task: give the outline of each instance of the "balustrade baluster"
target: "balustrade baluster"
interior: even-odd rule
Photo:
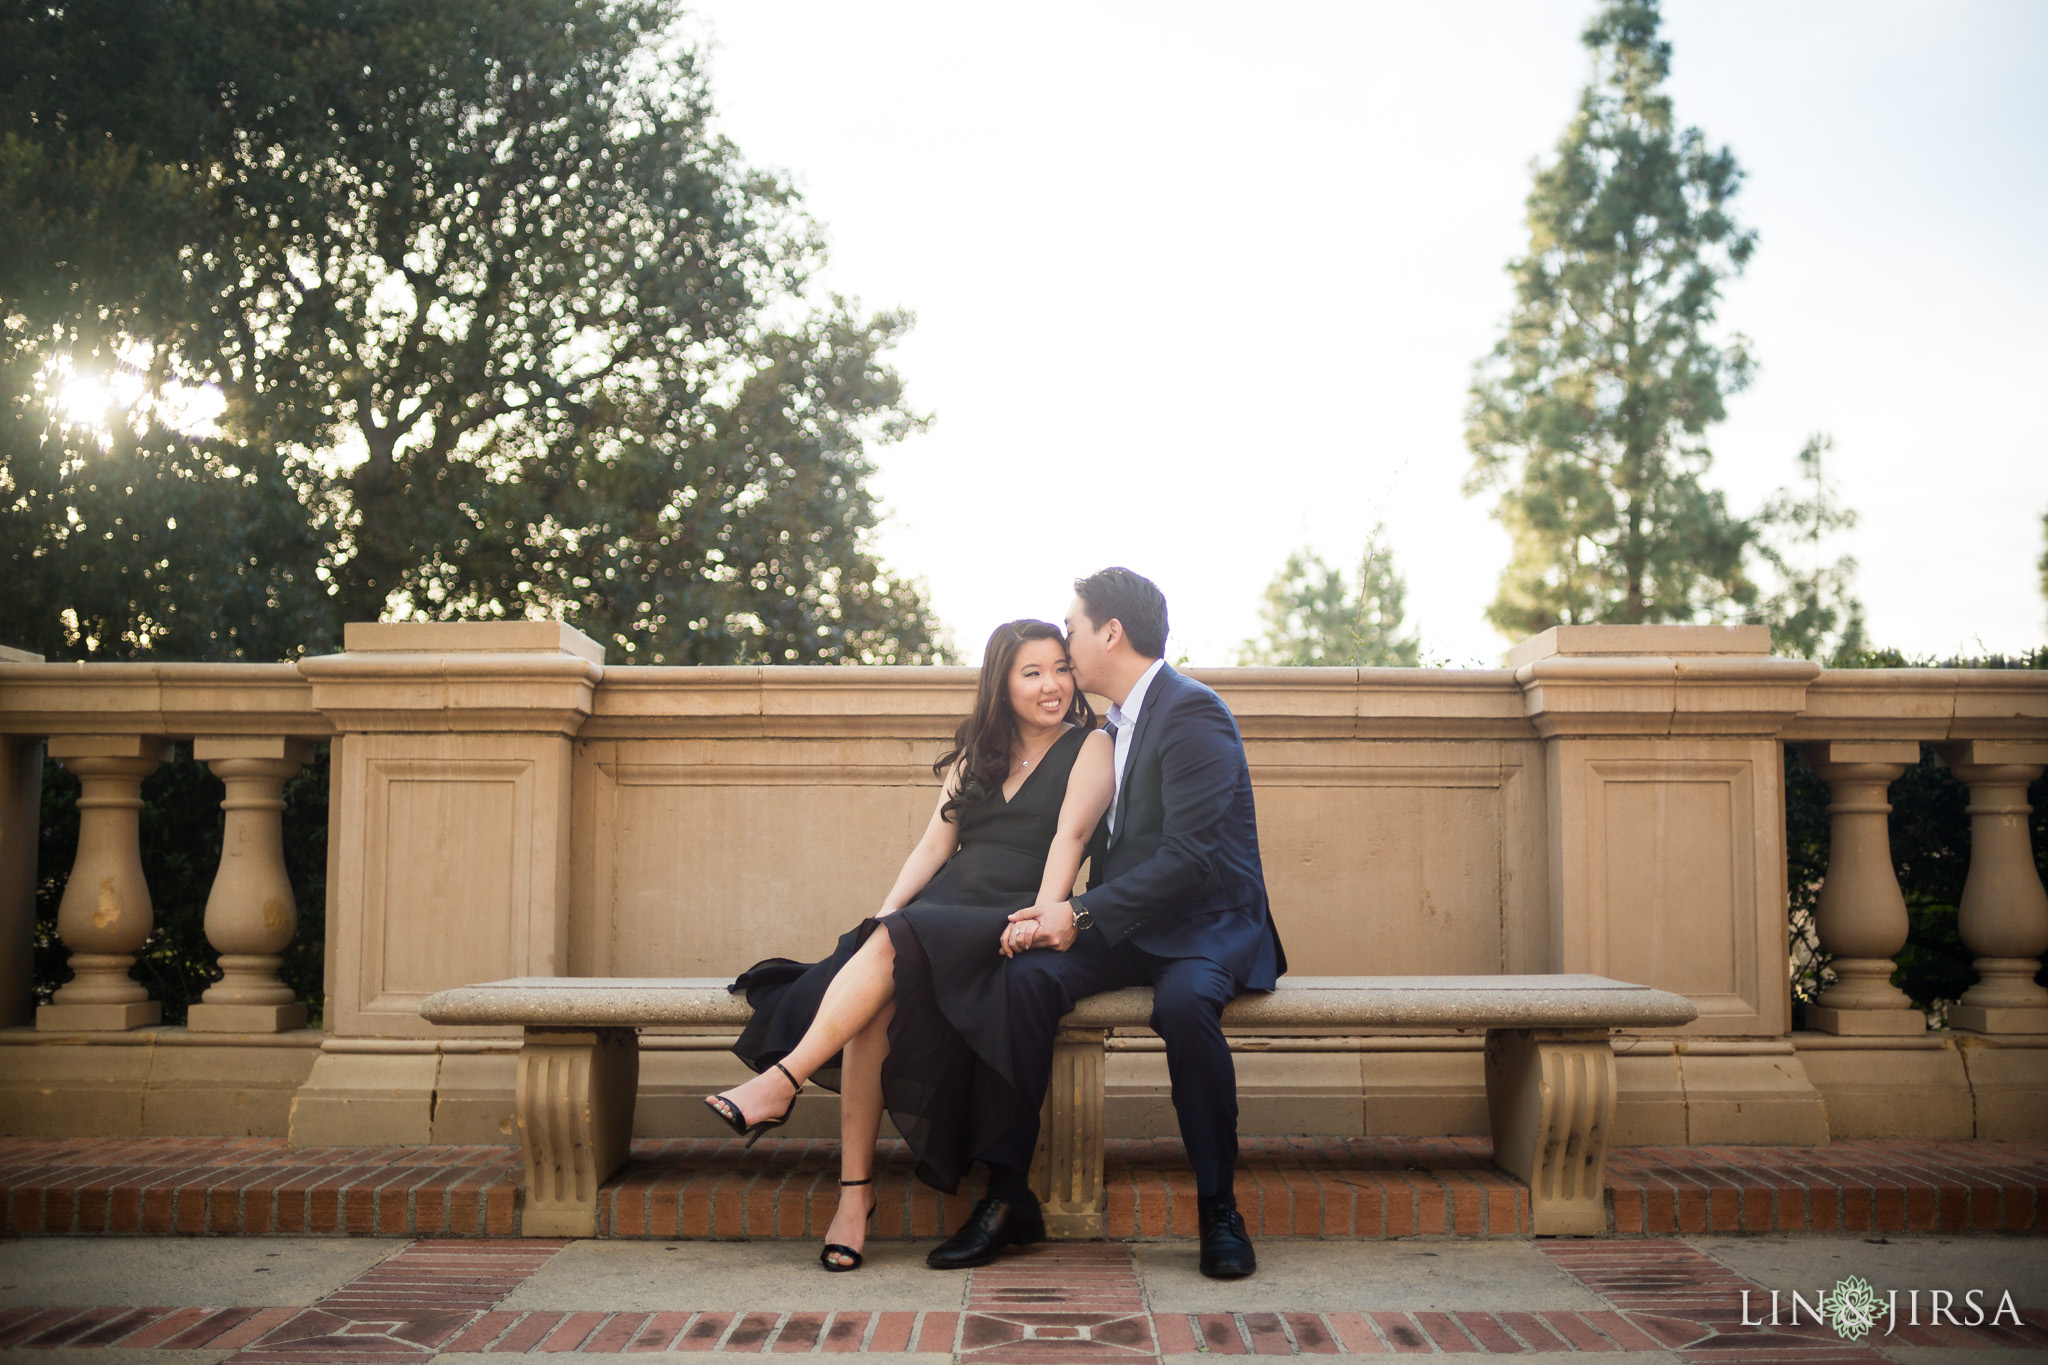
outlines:
[[[222,856],[205,911],[205,935],[219,953],[223,975],[189,1011],[188,1028],[194,1032],[280,1032],[305,1026],[307,1009],[278,977],[282,951],[295,935],[297,911],[284,860],[282,840],[283,784],[312,758],[312,745],[306,741],[268,736],[204,737],[195,741],[194,752],[225,785]]]
[[[1959,936],[1974,955],[1979,980],[1965,992],[1949,1017],[1950,1026],[1990,1033],[2048,1033],[2048,990],[2034,982],[2041,954],[2048,949],[2048,898],[2032,851],[2027,790],[2048,765],[2048,744],[1969,740],[1938,746],[1939,757],[1970,790],[1971,856],[1959,912]]]
[[[1836,979],[1805,1012],[1808,1027],[1837,1034],[1892,1035],[1925,1032],[1925,1017],[1891,981],[1896,955],[1908,941],[1909,921],[1890,852],[1888,787],[1920,756],[1915,742],[1824,742],[1802,745],[1802,753],[1831,791],[1829,859],[1814,918],[1821,947],[1832,955]]]
[[[38,1030],[125,1030],[159,1023],[162,1007],[128,974],[153,925],[153,909],[140,860],[139,837],[140,783],[172,754],[167,739],[144,736],[59,735],[50,739],[47,750],[81,780],[80,819],[76,858],[60,902],[57,933],[71,951],[72,981],[56,990],[52,1003],[37,1009]]]

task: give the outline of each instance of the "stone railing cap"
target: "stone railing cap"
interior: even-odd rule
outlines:
[[[1561,656],[1594,655],[1616,656],[1637,655],[1675,656],[1709,654],[1768,655],[1770,647],[1769,627],[1757,625],[1573,625],[1552,627],[1515,645],[1503,661],[1512,670],[1539,659]]]
[[[564,621],[544,621],[347,623],[344,627],[344,651],[349,653],[398,652],[418,654],[441,654],[463,652],[513,653],[569,653],[602,664],[604,647]]]

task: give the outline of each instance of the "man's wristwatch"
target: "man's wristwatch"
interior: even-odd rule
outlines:
[[[1073,928],[1077,931],[1084,930],[1092,926],[1093,922],[1092,913],[1084,907],[1072,906]]]

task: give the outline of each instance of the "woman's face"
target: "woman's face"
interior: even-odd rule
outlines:
[[[1043,728],[1058,724],[1066,714],[1072,702],[1075,686],[1066,652],[1058,639],[1027,640],[1014,656],[1009,675],[1009,699],[1021,726],[1028,728]]]

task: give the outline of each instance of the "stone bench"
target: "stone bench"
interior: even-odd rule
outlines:
[[[1593,975],[1362,977],[1289,977],[1274,992],[1243,996],[1225,1009],[1224,1024],[1239,1029],[1484,1028],[1487,1098],[1496,1164],[1528,1183],[1535,1233],[1596,1235],[1605,1231],[1604,1158],[1616,1094],[1610,1032],[1617,1027],[1672,1028],[1694,1020],[1698,1009],[1684,996]],[[743,998],[728,994],[725,979],[524,978],[450,989],[425,998],[419,1012],[432,1023],[462,1027],[520,1025],[525,1036],[518,1063],[515,1106],[526,1177],[522,1230],[529,1236],[591,1236],[599,1187],[626,1160],[636,1103],[639,1028],[661,1026],[742,1026],[751,1014]],[[1062,1022],[1033,1177],[1052,1235],[1077,1238],[1103,1235],[1104,1039],[1111,1028],[1145,1026],[1151,1010],[1150,989],[1130,988],[1087,998]]]

